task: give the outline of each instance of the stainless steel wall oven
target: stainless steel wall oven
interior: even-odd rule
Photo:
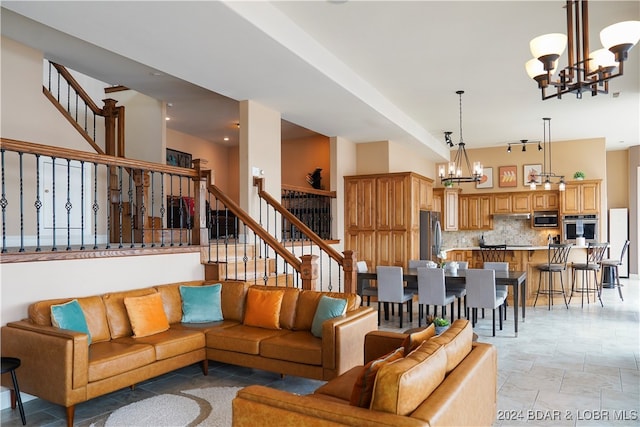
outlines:
[[[584,237],[587,243],[595,243],[599,241],[599,220],[597,215],[565,215],[563,218],[562,237],[564,242],[571,243],[576,243],[576,237]]]

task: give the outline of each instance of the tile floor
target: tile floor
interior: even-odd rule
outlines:
[[[615,289],[603,289],[604,308],[593,302],[583,308],[575,297],[568,310],[562,305],[556,305],[549,312],[544,298],[536,308],[527,307],[526,322],[519,322],[519,335],[514,336],[511,309],[503,330],[491,337],[491,316],[479,320],[475,328],[479,341],[492,343],[498,347],[499,360],[498,387],[498,416],[494,425],[498,427],[524,424],[551,426],[640,426],[640,280],[623,279],[625,301],[621,302]],[[261,384],[302,394],[312,393],[323,382],[288,376],[283,381],[278,374],[211,362],[209,377],[204,377],[196,364],[138,385],[135,390],[124,389],[79,405],[76,410],[76,425],[88,426],[97,419],[125,404],[166,392],[213,385],[238,386]],[[65,426],[64,409],[37,399],[24,403],[28,426]],[[21,426],[19,412],[6,409],[0,412],[1,426]],[[381,329],[392,330],[398,328],[397,316],[382,325]],[[414,307],[414,322],[404,327],[417,326],[417,307]]]

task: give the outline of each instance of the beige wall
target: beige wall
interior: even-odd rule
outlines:
[[[55,107],[44,95],[42,91],[43,79],[43,53],[2,36],[0,47],[1,63],[0,83],[1,87],[1,121],[0,133],[2,137],[37,143],[87,151],[94,151],[71,124],[62,118],[59,111]]]
[[[614,208],[625,208],[629,207],[629,150],[618,150],[616,151],[608,151],[606,154],[606,160],[607,172],[606,176],[607,182],[606,181],[608,199],[607,202],[609,209]]]
[[[389,173],[389,141],[380,141],[363,144],[364,143],[356,144],[356,167],[358,176],[359,175],[381,173]]]
[[[389,172],[414,172],[426,177],[434,178],[435,163],[414,150],[404,145],[394,142],[390,142],[389,147]]]
[[[322,168],[321,174],[322,178],[321,182],[323,189],[328,190],[331,188],[332,184],[330,162],[330,145],[329,138],[320,135],[315,137],[283,141],[281,143],[282,167],[282,184],[291,185],[306,188],[312,188],[306,181],[306,174],[314,172],[316,168]]]
[[[507,152],[506,143],[505,146],[467,150],[470,162],[479,161],[486,167],[493,167],[493,188],[487,189],[476,189],[474,184],[460,184],[464,192],[497,192],[522,191],[530,189],[524,184],[523,171],[523,165],[543,164],[543,152],[537,150],[536,144],[529,144],[525,153],[518,147],[514,146],[511,153]],[[585,172],[587,179],[606,179],[607,168],[605,161],[594,161],[594,159],[604,159],[606,155],[604,138],[568,141],[552,142],[551,170],[547,162],[547,171],[551,171],[558,175],[564,175],[566,180],[572,180],[574,172],[578,170]],[[499,170],[500,166],[516,166],[517,180],[517,187],[499,187]],[[451,150],[451,158],[455,157],[455,150]],[[437,174],[437,163],[434,175]]]

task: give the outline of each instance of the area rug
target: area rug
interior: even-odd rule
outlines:
[[[240,387],[211,387],[206,388],[187,390],[181,392],[164,394],[145,399],[122,407],[110,413],[104,423],[96,423],[91,426],[103,425],[107,427],[128,426],[145,427],[204,426],[221,427],[232,426],[232,401]]]

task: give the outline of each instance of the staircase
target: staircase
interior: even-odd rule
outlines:
[[[256,257],[255,245],[233,242],[212,241],[209,247],[201,247],[201,258],[205,273],[205,280],[235,280],[272,286],[293,286],[294,275],[289,273],[276,273],[276,262],[274,258],[268,258]],[[212,261],[206,262],[210,257]]]

